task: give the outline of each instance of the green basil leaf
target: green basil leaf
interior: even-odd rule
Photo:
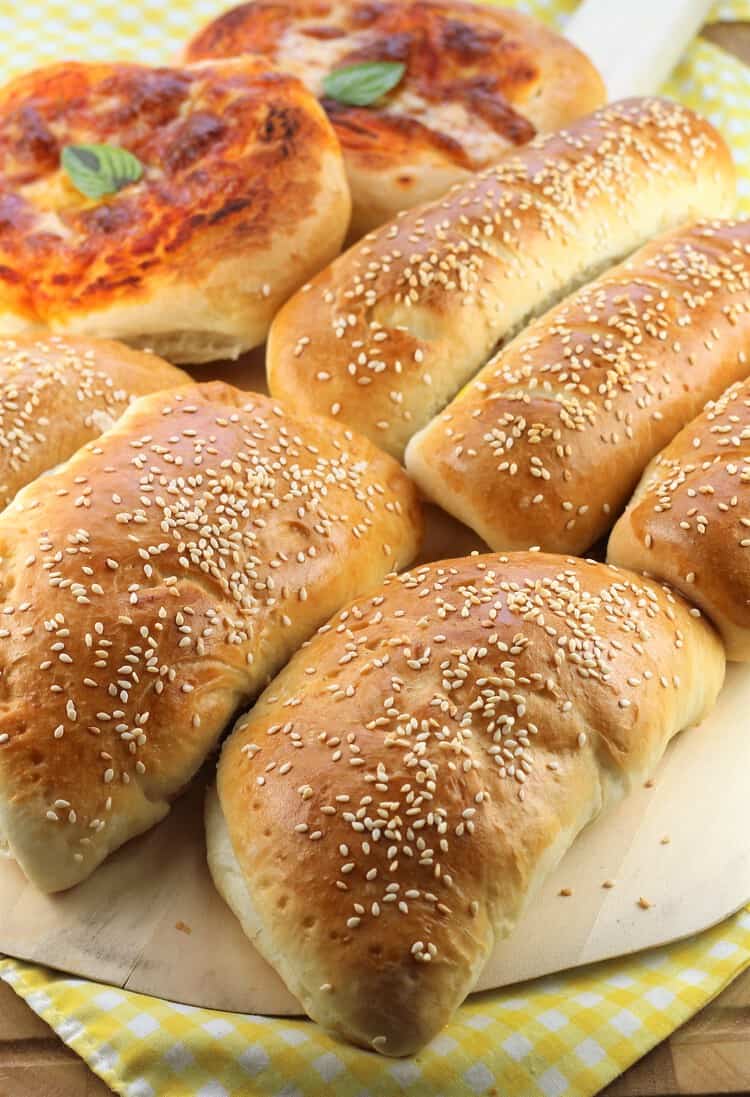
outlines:
[[[61,165],[76,189],[88,198],[96,199],[118,192],[126,186],[139,180],[143,173],[143,166],[135,155],[120,147],[106,144],[89,144],[85,145],[68,145],[63,148],[61,155]]]
[[[406,67],[402,62],[381,61],[356,64],[332,71],[324,78],[323,87],[326,96],[345,104],[357,106],[366,106],[373,103],[399,84],[405,73]]]

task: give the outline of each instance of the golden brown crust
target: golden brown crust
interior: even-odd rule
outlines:
[[[254,0],[225,12],[196,35],[185,51],[187,60],[234,56],[244,52],[261,54],[302,79],[322,99],[343,147],[353,191],[355,235],[360,236],[406,208],[438,196],[470,172],[486,167],[510,148],[527,142],[538,132],[556,128],[601,105],[606,98],[602,80],[587,58],[571,43],[528,16],[515,11],[450,0],[314,0]],[[402,82],[375,107],[350,106],[324,97],[324,75],[339,68],[367,61],[396,61],[407,65]]]
[[[432,205],[408,213],[346,252],[286,304],[272,323],[268,347],[268,373],[271,390],[298,410],[331,414],[369,436],[394,455],[401,456],[408,439],[446,405],[452,396],[518,328],[576,287],[659,232],[704,216],[719,216],[733,209],[734,171],[726,145],[709,124],[682,106],[659,99],[636,99],[609,106],[559,132],[538,139]]]
[[[734,384],[681,432],[648,466],[629,506],[612,531],[607,552],[612,562],[654,574],[669,581],[704,611],[720,631],[730,660],[750,661],[750,381]]]
[[[6,331],[45,326],[61,331],[126,336],[137,343],[190,331],[231,341],[234,351],[261,342],[272,311],[309,275],[336,254],[347,226],[349,205],[336,138],[317,102],[294,77],[273,70],[264,59],[250,57],[183,68],[151,68],[135,64],[64,63],[23,75],[0,90],[0,316]],[[70,143],[118,144],[136,155],[144,166],[143,179],[100,201],[87,199],[74,188],[60,167],[61,148]]]
[[[406,466],[428,496],[471,527],[496,551],[539,546],[544,550],[580,554],[605,535],[629,499],[646,465],[704,405],[734,381],[750,374],[750,221],[702,222],[653,241],[620,265],[578,291],[531,325],[489,363],[443,413],[408,444]]]
[[[672,735],[708,712],[723,681],[724,655],[718,636],[679,597],[645,579],[591,562],[537,554],[464,558],[425,566],[388,580],[375,596],[354,601],[303,647],[238,724],[224,746],[218,770],[218,796],[248,897],[219,865],[227,860],[214,846],[218,827],[209,826],[210,857],[220,888],[230,895],[257,947],[274,964],[311,1016],[345,1038],[391,1055],[413,1054],[435,1035],[470,990],[496,938],[508,934],[528,896],[587,822],[652,770]]]
[[[363,439],[314,418],[301,423],[268,398],[216,382],[140,398],[99,440],[88,444],[58,470],[24,488],[0,517],[0,580],[4,593],[0,653],[0,832],[28,877],[44,890],[59,890],[85,878],[108,853],[158,820],[207,755],[238,706],[248,702],[307,636],[340,605],[414,557],[421,527],[414,490],[399,467]]]
[[[74,339],[50,335],[45,337],[20,336],[0,339],[0,508],[4,507],[23,486],[72,455],[78,448],[110,427],[135,397],[159,390],[178,387],[189,382],[187,374],[154,355],[140,353],[121,344],[104,340]]]

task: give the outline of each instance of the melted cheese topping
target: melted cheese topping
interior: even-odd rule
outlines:
[[[506,151],[509,143],[507,137],[494,131],[487,122],[456,100],[429,101],[417,91],[411,82],[405,80],[388,95],[388,112],[409,117],[434,131],[446,134],[461,145],[476,168],[490,163]],[[320,25],[320,19],[302,20],[285,30],[279,41],[275,54],[275,60],[280,66],[300,79],[321,99],[324,95],[323,81],[327,75],[343,64],[345,57],[371,42],[372,34],[368,27],[360,31],[350,31],[343,37],[331,39],[318,39],[305,32],[308,28]]]

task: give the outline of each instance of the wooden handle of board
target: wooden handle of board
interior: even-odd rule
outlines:
[[[685,48],[702,26],[712,5],[712,0],[583,0],[565,27],[565,33],[596,65],[605,81],[610,99],[654,93],[659,89],[679,59]]]

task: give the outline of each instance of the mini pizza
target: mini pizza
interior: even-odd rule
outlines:
[[[0,331],[7,335],[45,328],[57,333],[115,337],[137,347],[147,346],[175,362],[198,362],[236,356],[264,340],[270,320],[283,301],[339,251],[349,220],[350,202],[340,147],[322,108],[298,79],[276,70],[263,58],[249,57],[179,68],[152,68],[135,64],[58,64],[24,75],[0,89]]]
[[[537,131],[555,129],[601,105],[606,98],[603,82],[589,60],[569,42],[527,16],[514,11],[447,0],[289,0],[253,0],[228,11],[201,31],[186,48],[186,59],[224,58],[243,53],[261,54],[302,79],[323,102],[343,147],[353,200],[352,239],[392,218],[401,210],[437,197],[469,173],[489,165],[509,148],[528,142]]]

